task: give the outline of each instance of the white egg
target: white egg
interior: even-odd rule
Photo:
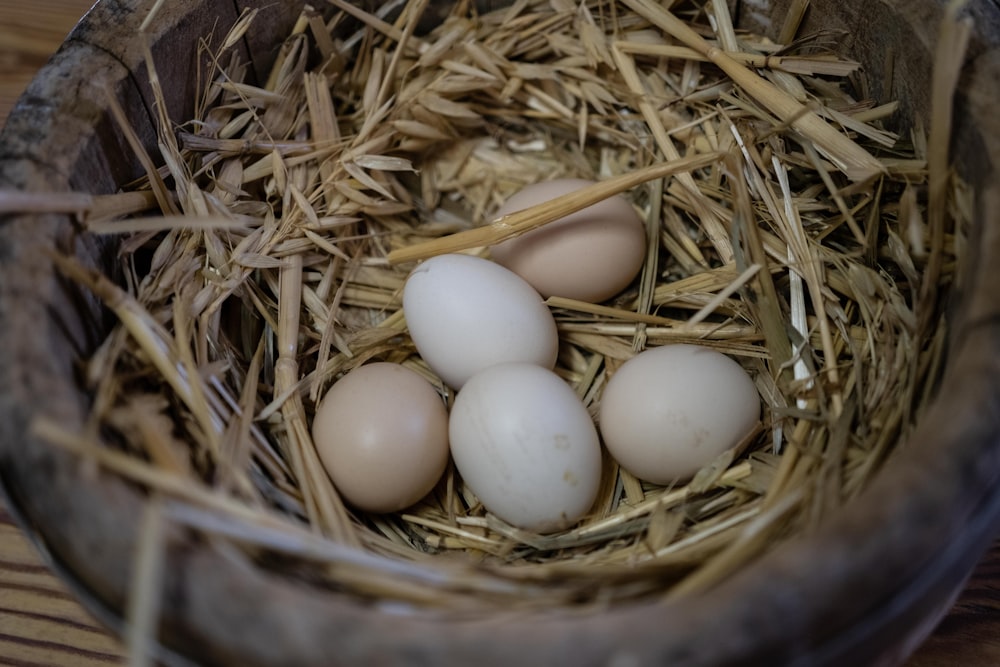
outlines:
[[[476,372],[495,364],[516,361],[532,363],[550,369],[554,366],[558,350],[558,336],[553,316],[536,291],[518,275],[490,261],[468,255],[450,254],[428,259],[415,268],[406,281],[403,296],[403,308],[409,332],[418,352],[430,367],[449,386],[458,389]]]
[[[645,350],[622,365],[612,376],[604,390],[599,408],[599,428],[608,451],[624,469],[641,479],[660,484],[686,479],[747,436],[758,424],[760,413],[760,399],[750,376],[736,361],[714,350],[697,345],[675,344]]]
[[[598,434],[590,415],[572,388],[553,372],[535,365],[520,363],[508,363],[491,367],[473,376],[458,394],[449,418],[449,437],[452,456],[459,474],[487,510],[514,526],[538,532],[549,532],[569,527],[588,512],[596,498],[601,476],[601,454]]]

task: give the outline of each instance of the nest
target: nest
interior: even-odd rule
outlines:
[[[206,35],[199,55],[204,79],[192,118],[177,123],[159,106],[159,155],[149,154],[117,111],[147,174],[120,193],[78,201],[85,233],[120,236],[120,275],[102,275],[57,254],[58,269],[99,295],[118,322],[82,372],[94,406],[83,434],[39,419],[35,432],[144,487],[150,494],[132,612],[151,613],[165,525],[180,525],[240,547],[263,567],[393,608],[484,613],[498,607],[599,605],[704,590],[791,535],[810,531],[863,489],[905,437],[931,397],[943,363],[947,334],[943,305],[958,276],[972,195],[948,168],[948,114],[938,114],[928,138],[918,126],[899,136],[885,127],[897,105],[870,99],[863,71],[834,52],[835,34],[797,35],[804,3],[789,15],[778,44],[734,27],[725,2],[678,2],[669,11],[648,0],[599,1],[523,0],[485,14],[461,1],[430,32],[418,30],[427,0],[390,3],[373,14],[339,0],[324,14],[307,7],[264,81],[254,83],[239,45],[256,18],[250,11],[224,35]],[[401,514],[363,515],[345,506],[320,465],[308,428],[316,403],[341,375],[373,359],[401,363],[432,381],[449,404],[454,396],[416,354],[400,309],[402,286],[415,261],[444,252],[487,254],[489,245],[621,192],[646,220],[650,251],[636,284],[610,302],[597,304],[550,298],[562,341],[557,370],[595,414],[606,381],[622,363],[646,347],[678,342],[710,346],[737,360],[752,374],[765,408],[757,432],[682,484],[665,487],[640,482],[606,457],[600,494],[590,514],[569,530],[543,536],[520,530],[487,513],[452,468],[425,500]],[[495,222],[491,213],[526,184],[557,177],[593,178],[597,185]],[[934,99],[950,99],[963,49],[939,58]],[[942,43],[962,44],[963,25],[950,23]],[[149,58],[153,92],[163,98]]]

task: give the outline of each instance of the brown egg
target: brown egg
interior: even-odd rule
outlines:
[[[614,196],[535,230],[493,246],[491,250],[492,259],[519,275],[534,287],[543,297],[560,296],[596,303],[606,300],[622,291],[636,276],[642,267],[646,253],[646,234],[644,224],[627,200],[621,196]],[[529,185],[508,199],[494,216],[498,217],[519,211],[580,189],[594,182],[581,179],[561,179]]]
[[[312,433],[321,461],[344,500],[358,509],[375,513],[398,511],[416,503],[433,488],[445,470],[449,457],[447,412],[444,403],[431,384],[415,372],[397,364],[379,362],[361,366],[334,383],[319,405],[312,426]]]

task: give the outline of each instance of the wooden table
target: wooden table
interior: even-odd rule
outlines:
[[[122,644],[95,621],[72,597],[63,583],[48,570],[6,510],[0,504],[0,665],[19,667],[108,665],[123,662],[125,654]],[[955,608],[928,641],[909,662],[907,667],[972,667],[1000,665],[1000,541],[981,563]],[[0,0],[0,126],[19,94],[91,3],[87,0]]]

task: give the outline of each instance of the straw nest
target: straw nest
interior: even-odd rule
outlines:
[[[120,236],[120,273],[103,275],[57,255],[59,269],[99,295],[119,321],[83,371],[94,409],[83,434],[39,420],[35,431],[147,489],[150,497],[136,596],[154,590],[163,529],[172,523],[211,536],[204,549],[236,543],[264,567],[384,604],[469,612],[516,605],[584,605],[702,590],[790,534],[807,531],[861,491],[912,426],[933,392],[945,351],[944,297],[957,278],[971,196],[948,170],[948,114],[937,116],[928,138],[919,126],[900,137],[882,124],[897,111],[892,101],[869,100],[864,72],[832,50],[836,35],[798,35],[803,3],[789,16],[778,43],[735,29],[725,2],[678,2],[525,0],[481,16],[465,1],[428,33],[416,29],[428,0],[390,3],[373,15],[339,0],[322,13],[307,7],[265,81],[252,82],[239,45],[255,16],[248,12],[227,33],[204,35],[202,91],[191,119],[168,119],[159,105],[159,155],[148,154],[116,111],[147,173],[119,194],[73,200],[87,233]],[[443,252],[472,252],[617,192],[623,192],[645,219],[652,246],[639,280],[612,302],[598,305],[553,298],[549,302],[562,334],[558,370],[595,415],[606,381],[623,362],[645,347],[686,341],[725,351],[753,374],[765,415],[753,437],[703,469],[692,481],[665,488],[639,482],[606,457],[601,492],[589,516],[565,532],[538,536],[490,517],[452,469],[424,502],[398,515],[367,516],[345,508],[318,462],[308,427],[317,401],[340,375],[374,358],[401,363],[433,381],[449,403],[453,396],[416,355],[400,310],[401,287],[415,260]],[[523,185],[559,176],[593,178],[601,184],[491,224],[491,212]],[[935,99],[950,99],[965,32],[955,21],[943,33],[952,50],[938,59]]]

